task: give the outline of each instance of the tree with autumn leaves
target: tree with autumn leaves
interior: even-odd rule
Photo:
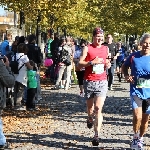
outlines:
[[[132,34],[136,33],[141,34],[144,32],[149,31],[150,21],[150,3],[146,0],[88,0],[48,0],[27,0],[29,1],[21,0],[23,1],[17,0],[0,0],[0,5],[6,5],[10,9],[16,12],[24,11],[26,22],[26,28],[28,29],[30,25],[35,28],[38,14],[40,11],[41,21],[38,23],[42,26],[42,30],[46,30],[48,28],[55,28],[60,27],[61,29],[66,28],[68,32],[76,36],[80,35],[84,37],[85,36],[87,37],[92,31],[93,27],[97,26],[101,26],[106,32],[114,33],[115,32],[122,34],[127,33]],[[52,19],[51,16],[55,16]]]

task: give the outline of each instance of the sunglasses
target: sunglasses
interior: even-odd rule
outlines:
[[[97,29],[98,32],[105,32],[101,29]]]
[[[99,28],[100,29],[96,29],[96,33],[103,33],[104,31],[103,30]]]

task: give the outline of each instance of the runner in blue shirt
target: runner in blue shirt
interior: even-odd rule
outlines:
[[[123,43],[119,42],[117,44],[117,54],[118,52],[119,56],[117,56],[116,64],[116,68],[118,79],[119,77],[119,82],[121,82],[122,75],[121,70],[122,65],[124,62],[126,56],[125,52],[125,48],[121,46],[123,45],[121,44]]]
[[[150,34],[144,34],[142,37],[140,42],[142,50],[132,53],[126,60],[122,67],[122,71],[125,77],[126,81],[130,82],[130,92],[131,100],[133,111],[133,127],[134,133],[133,140],[131,144],[131,149],[138,150],[143,150],[143,136],[145,133],[147,129],[148,125],[150,110]],[[131,69],[131,74],[129,74],[128,70],[129,66]]]

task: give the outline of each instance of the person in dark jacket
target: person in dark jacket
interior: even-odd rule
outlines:
[[[21,43],[25,43],[25,37],[24,36],[20,36],[18,41],[18,45]]]
[[[41,50],[38,46],[34,45],[36,44],[36,36],[34,35],[30,35],[28,38],[28,44],[27,45],[29,50],[27,54],[27,55],[30,61],[31,60],[32,60],[38,65],[42,62],[41,57]]]
[[[0,115],[2,114],[3,108],[7,107],[6,106],[6,88],[12,88],[14,86],[15,82],[15,77],[11,71],[11,68],[9,66],[9,62],[7,57],[5,57],[5,61],[6,60],[4,64],[4,62],[1,58],[0,61],[0,71],[1,69],[0,74]],[[0,149],[4,149],[9,147],[7,147],[6,138],[3,132],[3,126],[2,119],[0,119]]]
[[[55,82],[57,79],[57,73],[56,73],[58,69],[59,57],[58,53],[59,51],[60,40],[58,35],[56,32],[54,35],[54,39],[51,43],[51,52],[52,56],[53,64],[50,69],[50,78],[53,83],[55,83]]]
[[[13,54],[16,54],[17,52],[17,48],[19,40],[19,36],[16,36],[15,39],[14,43],[13,41],[11,52],[12,50]]]
[[[42,62],[42,58],[40,46],[39,48],[36,44],[36,36],[32,34],[28,36],[28,43],[27,45],[29,50],[28,51],[27,55],[30,61],[31,59],[35,64],[35,65],[37,68],[37,83],[38,81],[37,90],[36,99],[39,100],[41,100],[42,99],[41,94],[40,79],[40,74],[39,76],[40,70],[40,65]]]

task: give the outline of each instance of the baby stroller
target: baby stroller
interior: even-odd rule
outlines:
[[[51,71],[51,67],[53,64],[53,60],[50,58],[46,58],[44,62],[44,66],[47,67],[47,68],[44,74],[43,78],[46,79],[44,78],[49,78],[50,80]]]

